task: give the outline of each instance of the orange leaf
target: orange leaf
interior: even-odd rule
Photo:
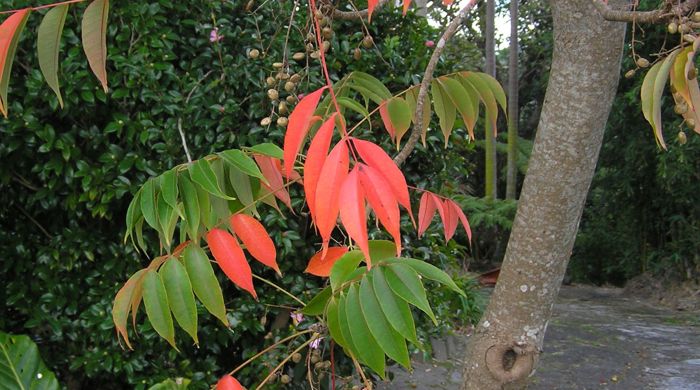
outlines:
[[[353,239],[364,253],[368,269],[371,267],[366,218],[365,205],[365,196],[360,181],[358,166],[355,166],[342,184],[339,201],[340,209],[340,218],[345,229],[349,237]]]
[[[310,126],[312,117],[322,94],[326,87],[325,86],[303,97],[289,116],[289,119],[283,145],[284,155],[284,172],[286,177],[290,177],[294,163]]]
[[[243,386],[234,378],[230,375],[226,375],[221,377],[219,381],[217,382],[215,390],[244,390]]]
[[[105,92],[108,91],[106,66],[107,54],[106,38],[107,36],[107,25],[109,9],[109,0],[95,0],[88,5],[84,12],[81,26],[82,28],[82,36],[83,48],[87,58],[91,69],[100,82]]]
[[[418,227],[418,237],[421,237],[427,229],[431,221],[435,214],[436,208],[432,198],[432,193],[425,191],[421,197],[420,202],[419,210]]]
[[[447,230],[449,219],[448,210],[446,210],[444,205],[439,197],[435,193],[430,193],[430,197],[439,214],[441,219],[443,223],[444,233],[447,241],[449,240],[447,237],[448,233]]]
[[[396,138],[396,132],[391,119],[388,109],[388,99],[380,104],[379,109],[380,115],[386,129],[389,134],[392,141]]]
[[[403,3],[403,15],[405,16],[409,7],[411,3],[411,0],[404,0]]]
[[[231,216],[230,219],[231,226],[234,232],[240,239],[246,247],[248,251],[256,260],[273,269],[280,275],[281,275],[276,259],[276,250],[274,244],[265,228],[259,221],[248,215],[240,213]]]
[[[450,207],[459,220],[461,222],[469,240],[470,245],[471,244],[472,236],[470,225],[466,216],[458,204],[452,200],[448,200]]]
[[[394,239],[396,246],[396,251],[398,257],[401,251],[400,222],[400,215],[397,200],[385,178],[374,168],[363,164],[356,164],[359,168],[361,182],[368,200],[377,218],[387,231]]]
[[[261,181],[261,186],[266,188],[291,209],[292,209],[290,197],[285,187],[281,171],[278,167],[281,167],[279,159],[254,153],[255,160],[260,168],[261,172],[269,184],[269,186]]]
[[[257,295],[254,289],[252,277],[252,272],[249,265],[246,260],[244,253],[237,241],[233,236],[224,230],[215,228],[209,231],[206,238],[210,250],[217,263],[230,280],[239,287],[247,291],[257,300]]]
[[[337,113],[335,113],[323,123],[312,140],[308,149],[306,159],[304,165],[304,177],[303,182],[305,195],[312,219],[316,222],[315,208],[316,190],[322,169],[326,158],[333,134],[335,124],[335,120]]]
[[[325,254],[330,239],[331,233],[335,226],[339,211],[339,204],[340,188],[348,173],[349,163],[348,148],[345,140],[341,140],[332,150],[326,159],[323,165],[320,176],[324,180],[320,180],[317,186],[315,198],[316,218],[316,225],[322,238],[323,242],[322,252]]]
[[[454,0],[443,0],[443,4],[446,5],[450,5],[452,4]]]
[[[371,22],[371,17],[374,10],[377,5],[379,0],[368,0],[368,22]]]
[[[364,162],[369,166],[373,168],[383,176],[393,192],[399,204],[408,210],[411,220],[415,223],[412,212],[409,194],[407,184],[404,175],[398,167],[382,148],[371,142],[352,138],[353,143],[358,153]]]
[[[339,247],[329,247],[324,258],[323,255],[323,251],[319,251],[310,259],[305,272],[314,275],[322,277],[328,277],[332,267],[338,259],[348,252],[348,248],[344,246]]]
[[[459,223],[458,216],[455,211],[455,208],[451,206],[450,200],[446,199],[443,202],[445,213],[446,220],[443,221],[445,229],[446,241],[449,241],[453,236]]]

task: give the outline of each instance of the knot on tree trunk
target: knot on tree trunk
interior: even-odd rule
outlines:
[[[538,349],[529,345],[515,344],[495,344],[487,349],[485,357],[486,365],[492,376],[502,384],[513,382],[527,377],[533,370]]]

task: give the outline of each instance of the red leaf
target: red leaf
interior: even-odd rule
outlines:
[[[444,205],[439,197],[435,193],[430,193],[430,197],[434,206],[435,206],[438,212],[443,223],[444,233],[447,241],[449,240],[447,237],[448,233],[447,228],[449,220],[448,210],[446,210]]]
[[[349,237],[353,239],[364,253],[368,269],[371,268],[371,264],[368,240],[365,206],[365,195],[360,180],[358,166],[355,166],[342,184],[339,201],[340,207],[340,218],[345,229]]]
[[[403,206],[408,211],[412,221],[415,223],[412,212],[409,194],[407,184],[404,175],[398,167],[382,148],[371,142],[353,138],[353,143],[358,153],[364,162],[369,166],[373,168],[381,174],[389,185],[399,204]]]
[[[446,220],[444,222],[446,241],[449,241],[453,236],[459,223],[458,216],[455,211],[454,207],[451,206],[451,201],[446,198],[443,202],[445,213]]]
[[[278,167],[281,167],[279,159],[267,156],[257,154],[253,154],[255,159],[260,168],[261,172],[269,184],[269,185],[261,182],[261,186],[265,187],[290,208],[292,209],[290,197],[285,187],[281,171]]]
[[[304,178],[303,182],[305,195],[312,219],[316,223],[315,205],[316,191],[322,168],[326,158],[333,134],[335,124],[335,120],[337,113],[335,113],[323,123],[312,140],[307,152],[306,159],[304,165]]]
[[[432,193],[425,191],[421,197],[420,202],[419,210],[418,227],[418,237],[421,237],[427,229],[431,221],[435,214],[436,208],[432,198]]]
[[[15,12],[6,19],[0,26],[0,85],[4,79],[7,84],[12,70],[8,68],[8,74],[4,74],[5,66],[7,62],[12,63],[15,52],[11,49],[13,39],[16,33],[21,32],[19,29],[26,21],[31,8],[26,8]],[[5,89],[0,97],[0,111],[6,118],[9,108],[9,104],[6,100],[7,89]]]
[[[274,244],[264,226],[258,221],[252,217],[246,214],[239,213],[231,216],[230,221],[232,229],[246,247],[251,256],[263,264],[275,270],[280,276],[281,274],[276,259],[276,250]]]
[[[458,204],[451,200],[447,200],[450,202],[450,206],[454,213],[460,221],[468,237],[470,245],[471,244],[472,236],[470,225],[466,216]]]
[[[452,4],[454,0],[443,0],[443,4],[446,5],[450,5]]]
[[[310,259],[305,272],[314,275],[322,277],[329,277],[331,269],[335,262],[346,253],[348,252],[348,248],[344,246],[339,247],[329,247],[324,258],[323,255],[323,251],[319,251]]]
[[[290,115],[285,135],[283,148],[284,152],[284,172],[286,177],[290,177],[296,157],[300,149],[311,124],[312,117],[322,94],[326,87],[326,85],[302,98]]]
[[[378,4],[378,1],[380,0],[368,0],[368,22],[371,22],[371,18],[373,11]]]
[[[219,381],[217,382],[215,390],[244,390],[243,386],[234,378],[230,375],[226,375],[221,377]]]
[[[339,199],[341,186],[348,174],[349,163],[348,148],[345,140],[341,140],[332,150],[324,162],[320,175],[323,180],[320,180],[317,186],[315,199],[316,217],[316,225],[323,240],[323,250],[324,254],[327,249],[331,234],[335,226],[339,211]]]
[[[403,3],[403,15],[405,16],[410,5],[411,4],[411,0],[404,0]]]
[[[237,241],[232,235],[223,230],[214,228],[207,233],[206,241],[213,256],[220,267],[230,280],[239,287],[247,291],[257,300],[257,295],[254,289],[252,277],[252,272],[249,265],[246,260],[244,253]]]
[[[400,222],[400,215],[397,200],[393,193],[391,188],[383,176],[375,168],[362,164],[357,164],[360,174],[360,179],[368,201],[378,219],[387,231],[394,239],[397,251],[397,256],[399,256],[401,251]]]
[[[390,115],[388,111],[388,99],[380,104],[379,109],[380,115],[386,129],[391,137],[392,141],[396,139],[396,132],[391,119]]]

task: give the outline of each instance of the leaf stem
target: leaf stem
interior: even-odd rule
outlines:
[[[306,306],[306,304],[298,298],[293,295],[289,292],[271,281],[255,274],[253,274],[253,277],[273,287],[291,298],[297,302],[304,306]]]
[[[69,1],[64,1],[50,4],[33,7],[29,7],[30,9],[34,11],[58,6],[82,2],[86,1],[84,0],[67,0]],[[22,9],[12,9],[14,10],[1,11],[0,14],[9,14],[17,12],[21,10]]]
[[[312,332],[312,330],[308,329],[303,331],[293,334],[281,340],[274,343],[245,361],[231,371],[228,375],[233,375],[240,370],[259,357],[264,354],[282,344],[288,341],[296,338],[302,335]]]

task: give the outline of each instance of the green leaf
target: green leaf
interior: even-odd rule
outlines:
[[[178,378],[175,380],[171,379],[167,379],[164,381],[154,385],[147,390],[186,390],[191,383],[191,379],[182,378]]]
[[[249,176],[258,178],[266,182],[266,181],[255,161],[242,151],[237,149],[233,149],[218,153],[218,154],[226,163]]]
[[[486,113],[486,130],[494,133],[495,135],[498,113],[498,106],[496,98],[487,81],[474,72],[463,72],[458,77],[463,84],[467,83],[473,87],[477,92],[485,107]]]
[[[204,224],[207,229],[211,229],[215,225],[216,221],[216,216],[212,212],[212,206],[209,193],[199,186],[195,186],[198,200],[199,202],[200,217],[200,221]]]
[[[229,175],[230,183],[238,198],[243,205],[244,206],[249,208],[254,215],[260,219],[259,213],[258,213],[251,183],[251,179],[249,175],[240,170],[237,166],[229,166]]]
[[[209,312],[223,322],[224,325],[229,326],[224,303],[223,294],[208,257],[201,247],[194,245],[189,245],[183,252],[183,257],[185,264],[186,270],[195,294]]]
[[[364,257],[361,251],[353,250],[355,251],[350,251],[345,254],[339,259],[336,262],[333,266],[330,273],[330,282],[333,292],[337,291],[342,284],[349,279],[349,277],[356,269]]]
[[[174,338],[174,328],[166,291],[161,278],[155,270],[149,269],[144,277],[143,284],[143,299],[146,310],[147,316],[155,331],[162,337],[170,343],[173,348],[177,349]]]
[[[494,97],[500,106],[504,113],[507,113],[507,101],[505,93],[502,87],[498,81],[493,77],[487,73],[479,72],[470,72],[473,76],[480,78],[488,87],[491,91]]]
[[[141,216],[142,216],[140,204],[140,197],[141,191],[138,191],[130,203],[127,210],[126,217],[126,230],[124,238],[124,243],[126,243],[129,237],[132,237],[132,244],[133,242],[133,238],[132,233],[135,225],[138,221]]]
[[[25,26],[31,10],[27,8],[16,12],[9,16],[0,26],[0,34],[3,38],[10,37],[10,41],[0,42],[0,111],[6,118],[9,107],[9,103],[7,99],[7,95],[11,70],[20,36]]]
[[[65,21],[69,6],[69,4],[64,4],[52,8],[45,15],[38,29],[37,45],[39,66],[42,73],[47,83],[57,96],[60,107],[63,108],[63,100],[61,95],[58,77],[59,61],[59,52],[61,37]]]
[[[155,179],[151,178],[143,186],[141,190],[140,203],[141,211],[147,224],[157,231],[161,231],[158,222],[158,216],[156,206],[156,188]]]
[[[432,111],[429,99],[426,99],[425,104],[423,104],[422,126],[422,130],[421,137],[424,147],[426,143],[426,137],[428,128],[430,124]],[[417,101],[420,87],[415,87],[408,90],[405,97],[406,101],[409,106],[410,110],[413,114],[412,118],[412,122],[417,126],[417,119],[416,115]]]
[[[106,43],[107,25],[109,10],[109,0],[94,0],[88,6],[84,12],[82,22],[82,38],[83,48],[88,60],[91,69],[100,82],[106,94],[108,90],[107,74],[106,70],[107,48]]]
[[[158,197],[157,204],[156,206],[158,211],[158,218],[161,230],[159,230],[162,239],[166,247],[170,248],[172,241],[172,234],[170,231],[170,223],[173,215],[177,216],[176,215],[175,210],[166,203],[163,197],[163,193],[161,192]]]
[[[123,338],[127,346],[131,349],[133,349],[129,341],[127,327],[127,322],[131,306],[131,302],[135,291],[140,285],[142,276],[146,271],[146,269],[142,269],[133,274],[117,293],[114,300],[112,311],[112,319],[118,334]]]
[[[197,314],[192,287],[185,267],[176,258],[172,257],[161,267],[159,272],[166,290],[169,305],[177,322],[193,339],[196,345],[198,344],[197,331]]]
[[[431,93],[433,100],[435,111],[439,119],[440,126],[445,140],[445,147],[447,146],[448,140],[454,125],[456,117],[456,108],[445,92],[440,84],[436,79],[431,82]]]
[[[381,81],[369,74],[363,72],[355,71],[349,76],[350,87],[357,90],[371,100],[378,104],[389,99],[393,96],[386,86]],[[362,89],[365,93],[361,92]],[[359,87],[359,91],[357,87]]]
[[[178,206],[178,179],[176,169],[172,169],[167,171],[161,175],[160,186],[162,192],[163,198],[167,204],[175,210],[178,214],[182,214],[181,213]],[[184,215],[179,215],[183,218],[184,218]]]
[[[358,354],[358,358],[383,378],[385,378],[385,362],[384,353],[374,337],[372,335],[362,312],[359,296],[359,287],[354,283],[348,290],[345,306],[346,314],[354,346]]]
[[[373,268],[371,271],[374,292],[386,317],[394,329],[407,339],[418,345],[418,342],[414,322],[410,307],[406,301],[396,296],[386,280],[383,269],[384,267],[379,266]]]
[[[330,332],[331,337],[335,340],[336,343],[342,347],[347,349],[351,349],[347,341],[343,336],[340,324],[339,306],[338,299],[334,297],[330,296],[327,302],[326,313],[326,323]]]
[[[671,65],[672,65],[679,50],[677,49],[660,62],[661,66],[654,81],[653,96],[653,105],[652,103],[653,111],[653,122],[652,126],[654,130],[656,140],[660,146],[666,149],[665,142],[663,136],[663,123],[661,117],[661,100],[665,87],[665,85],[669,77]]]
[[[255,153],[275,158],[279,159],[283,159],[283,150],[276,145],[271,143],[262,143],[248,148],[247,149]]]
[[[396,247],[394,242],[386,240],[370,240],[368,244],[371,258],[372,258],[373,262],[378,262],[384,259],[390,258],[394,258],[396,255]]]
[[[302,313],[306,315],[314,315],[314,316],[323,314],[330,298],[332,294],[332,290],[330,285],[319,292],[315,297],[310,300],[302,310]]]
[[[412,112],[407,102],[403,98],[395,97],[388,101],[387,105],[387,109],[392,124],[396,133],[397,147],[399,147],[401,138],[408,130],[411,124]]]
[[[437,320],[427,300],[426,293],[418,274],[413,269],[406,265],[400,264],[392,264],[384,267],[385,278],[390,287],[396,294],[407,302],[415,306],[427,314],[437,326]]]
[[[387,356],[393,359],[408,369],[410,369],[410,360],[404,337],[401,336],[390,324],[381,307],[372,285],[372,274],[370,273],[363,278],[359,289],[359,299],[363,315],[370,331],[374,338]]]
[[[362,105],[353,99],[345,97],[337,97],[337,101],[340,106],[350,109],[358,113],[364,117],[369,117],[369,111]]]
[[[440,283],[448,287],[459,294],[464,296],[465,295],[464,291],[459,288],[448,274],[436,267],[424,261],[410,258],[392,258],[385,261],[390,264],[402,264],[407,265],[423,277]]]
[[[465,125],[467,128],[471,137],[477,120],[478,106],[478,100],[473,102],[470,95],[462,84],[454,79],[445,77],[446,78],[439,78],[438,80],[446,94],[457,109],[461,116]]]
[[[346,301],[347,303],[346,295],[341,291],[338,295],[338,301],[337,306],[338,312],[337,321],[340,332],[342,339],[345,344],[344,346],[355,358],[359,358],[358,352],[355,347],[352,337],[348,318],[346,308]],[[342,346],[344,345],[340,344]]]
[[[53,372],[48,369],[41,358],[37,345],[27,335],[13,335],[6,333],[0,331],[0,387],[7,390],[14,389],[21,389],[60,390],[59,384]]]
[[[208,160],[203,158],[193,163],[189,168],[190,178],[203,189],[209,193],[220,198],[230,200],[235,200],[235,198],[225,195],[219,185],[219,180],[217,177]]]
[[[200,221],[200,210],[199,201],[195,185],[184,175],[179,180],[179,184],[181,188],[184,211],[185,216],[184,217],[189,237],[194,243],[198,243],[197,237]]]

